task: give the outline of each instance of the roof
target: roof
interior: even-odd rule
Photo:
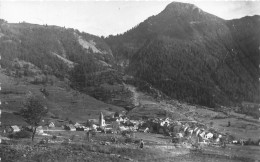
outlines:
[[[69,124],[67,124],[65,125],[71,129],[77,129],[73,126],[75,125]]]
[[[10,127],[14,130],[20,130],[20,128],[16,125],[14,125]]]

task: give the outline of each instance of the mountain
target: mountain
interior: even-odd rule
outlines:
[[[1,63],[2,68],[7,69],[7,73],[17,77],[25,76],[34,77],[30,82],[37,82],[41,83],[46,82],[52,82],[49,76],[53,75],[63,80],[67,80],[73,88],[85,92],[84,88],[88,86],[98,86],[106,82],[115,83],[120,83],[120,76],[117,72],[113,55],[110,48],[102,38],[70,28],[68,29],[62,27],[54,26],[31,24],[23,22],[21,23],[9,23],[1,19],[0,24],[0,49],[2,58]],[[39,72],[37,75],[35,71]]]
[[[62,78],[67,75],[70,69],[71,69],[78,64],[82,64],[83,60],[88,60],[92,59],[91,63],[96,65],[98,69],[106,69],[112,66],[113,62],[113,56],[111,51],[107,44],[99,37],[86,33],[82,33],[77,30],[54,26],[30,24],[25,22],[19,23],[9,23],[1,19],[0,24],[0,48],[2,59],[1,64],[3,68],[12,67],[12,63],[15,58],[29,62],[41,69],[48,69],[48,72]]]
[[[132,92],[126,88],[125,83],[135,85],[138,89],[163,98],[169,97],[195,104],[213,107],[220,105],[236,105],[244,101],[259,102],[259,72],[260,16],[253,16],[232,20],[225,20],[205,12],[194,5],[184,3],[172,2],[162,12],[155,16],[150,17],[135,27],[121,35],[113,36],[104,39],[75,29],[55,26],[31,24],[25,22],[19,23],[9,23],[4,20],[0,20],[0,40],[1,64],[5,75],[35,85],[53,85],[58,80],[78,91],[82,92],[105,102],[121,106],[127,109],[134,108],[130,100]]]
[[[53,117],[65,120],[68,119],[75,121],[85,121],[89,118],[96,118],[101,111],[106,114],[110,114],[114,112],[124,110],[124,108],[105,103],[96,99],[98,97],[87,92],[84,88],[88,86],[95,90],[99,88],[100,84],[108,82],[112,84],[117,81],[120,82],[119,76],[114,68],[114,58],[108,45],[99,37],[73,29],[68,29],[61,27],[55,26],[31,24],[23,22],[21,23],[9,23],[4,20],[0,20],[0,52],[1,58],[0,62],[1,66],[0,71],[1,89],[0,96],[2,104],[0,109],[4,112],[3,117],[3,124],[7,124],[9,121],[17,123],[14,119],[18,118],[18,116],[12,115],[21,109],[25,101],[29,94],[37,96],[43,101],[50,111],[49,117]]]
[[[260,16],[245,17],[240,19],[232,20],[224,20],[218,17],[205,12],[194,5],[185,3],[173,2],[168,5],[162,12],[155,16],[150,17],[135,27],[121,35],[114,36],[110,36],[105,40],[109,45],[118,64],[128,73],[151,84],[156,88],[161,90],[169,96],[192,103],[213,107],[219,105],[233,105],[244,101],[259,102],[259,65],[260,23]]]
[[[120,112],[126,109],[130,109],[134,106],[131,99],[132,92],[127,89],[123,83],[123,75],[118,68],[111,50],[107,44],[102,38],[83,32],[73,29],[55,26],[31,24],[26,22],[18,23],[9,23],[4,20],[0,20],[0,53],[1,57],[0,62],[1,66],[0,71],[1,89],[0,96],[2,104],[0,109],[4,111],[3,119],[5,124],[12,122],[16,123],[22,120],[16,121],[10,119],[22,118],[12,113],[19,111],[29,94],[36,96],[42,100],[50,111],[49,117],[58,118],[63,120],[68,119],[75,121],[85,121],[90,118],[95,118],[102,112],[107,115],[116,112]]]

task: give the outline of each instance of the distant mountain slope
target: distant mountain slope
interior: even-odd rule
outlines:
[[[259,72],[258,63],[259,65],[260,23],[260,16],[248,17],[236,20],[227,21],[205,12],[193,5],[184,3],[174,2],[166,7],[162,12],[155,16],[150,17],[146,20],[134,28],[121,35],[106,38],[107,43],[109,44],[118,63],[125,68],[127,72],[150,83],[170,96],[181,100],[214,107],[217,104],[226,104],[239,103],[244,100],[251,101],[259,101]]]
[[[82,93],[87,94],[101,101],[94,100],[93,98],[84,100],[80,100],[81,104],[75,105],[76,109],[82,109],[87,101],[91,105],[93,101],[93,106],[89,109],[103,110],[104,106],[100,108],[94,105],[106,105],[102,101],[123,107],[131,105],[129,98],[130,93],[124,87],[122,83],[122,78],[123,74],[118,71],[112,52],[107,44],[102,38],[73,29],[68,29],[56,26],[40,25],[25,23],[9,23],[0,19],[0,52],[1,58],[0,63],[4,74],[13,79],[20,80],[29,86],[52,86],[61,81],[68,86],[74,89],[75,93]],[[69,106],[74,106],[68,103],[69,98],[73,98],[73,94],[68,94],[64,97],[61,97],[61,104],[57,101],[53,100],[50,106],[51,109],[63,110],[64,114],[66,112],[65,108]],[[60,97],[63,92],[58,89],[56,94]],[[53,86],[53,91],[58,87]],[[54,94],[53,98],[58,99]],[[114,100],[118,101],[118,105]]]
[[[13,60],[16,58],[26,61],[30,62],[35,65],[41,69],[48,67],[50,73],[54,74],[60,77],[66,76],[71,68],[78,64],[81,64],[83,59],[91,59],[92,63],[96,65],[100,69],[105,69],[113,64],[113,56],[111,51],[108,45],[100,38],[96,36],[85,33],[82,33],[77,30],[64,28],[55,26],[42,25],[38,25],[26,23],[16,23],[18,24],[8,23],[2,19],[0,22],[0,48],[2,59],[1,64],[3,68],[9,67],[10,69]]]

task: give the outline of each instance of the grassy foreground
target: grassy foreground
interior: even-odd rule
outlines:
[[[113,135],[109,134],[98,134],[89,142],[84,140],[83,136],[75,136],[73,140],[69,143],[67,142],[63,142],[58,138],[51,141],[57,141],[54,143],[38,144],[42,137],[37,137],[33,144],[29,139],[12,140],[0,143],[0,156],[3,162],[35,162],[33,161],[42,162],[55,162],[59,161],[66,162],[80,161],[100,162],[104,161],[108,162],[111,161],[115,162],[120,161],[144,161],[151,162],[169,161],[199,162],[207,161],[218,162],[230,162],[243,161],[247,162],[254,161],[259,157],[253,157],[253,154],[257,154],[260,148],[256,147],[252,148],[230,147],[224,149],[220,148],[212,148],[206,147],[201,151],[195,150],[191,150],[183,146],[177,146],[166,141],[169,140],[164,139],[158,135],[139,133],[137,133],[135,138],[129,142],[126,138],[116,134],[117,142],[113,142],[110,140]],[[138,141],[140,137],[145,140],[145,147],[142,149],[138,148]],[[249,153],[245,153],[247,149]],[[248,154],[246,156],[242,153]],[[252,155],[249,156],[250,152]]]

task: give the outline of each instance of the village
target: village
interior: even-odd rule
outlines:
[[[90,119],[86,122],[82,123],[70,121],[66,121],[57,119],[48,119],[42,120],[42,123],[36,129],[36,135],[39,137],[43,137],[45,143],[54,143],[58,141],[62,142],[67,139],[62,139],[62,136],[50,135],[54,132],[74,132],[78,131],[85,132],[88,141],[91,141],[91,137],[98,133],[103,134],[115,134],[124,136],[130,138],[135,138],[135,133],[140,132],[147,134],[160,134],[164,136],[169,137],[169,142],[175,144],[184,145],[190,148],[195,148],[202,147],[208,145],[225,148],[227,144],[252,145],[260,145],[260,141],[255,142],[249,141],[245,139],[236,139],[228,134],[220,133],[204,124],[194,121],[175,121],[169,118],[155,118],[136,120],[132,120],[127,117],[124,111],[121,113],[117,112],[105,117],[101,111],[98,119]],[[8,137],[15,138],[13,135],[23,131],[33,131],[31,126],[20,125],[2,126],[2,140],[9,140]],[[68,142],[73,141],[69,137]],[[57,137],[61,138],[62,140],[58,139]],[[3,138],[4,136],[7,138]]]

